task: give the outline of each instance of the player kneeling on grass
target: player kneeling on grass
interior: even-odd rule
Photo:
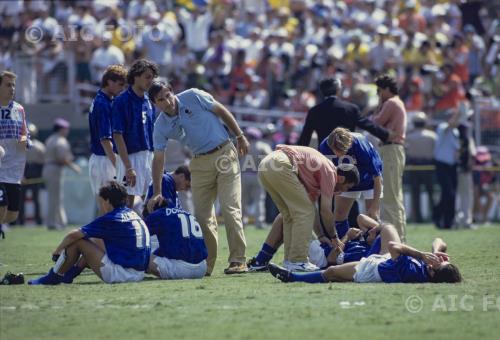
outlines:
[[[401,243],[395,227],[391,226],[384,228],[381,232],[381,255],[371,255],[358,261],[330,267],[325,270],[312,273],[294,273],[274,264],[269,264],[269,269],[272,275],[283,282],[302,282],[313,283],[336,282],[346,282],[371,283],[375,282],[396,283],[423,283],[427,282],[442,283],[456,283],[462,280],[461,275],[457,267],[449,262],[449,257],[445,252],[447,247],[442,239],[436,238],[432,245],[432,252],[423,252]]]
[[[317,239],[310,242],[308,256],[310,262],[320,268],[325,268],[329,266],[351,262],[358,261],[363,257],[379,253],[381,249],[381,237],[379,235],[384,226],[373,219],[366,215],[360,214],[357,220],[360,229],[350,227],[341,240],[343,245],[342,249],[334,247],[330,240],[325,236],[321,236]],[[283,219],[280,213],[274,221],[271,229],[259,253],[247,263],[250,272],[266,271],[270,261],[283,242]],[[313,228],[316,235],[321,235],[321,228],[317,217]]]
[[[156,249],[151,256],[147,272],[163,279],[194,279],[201,278],[207,273],[207,250],[200,225],[191,214],[180,209],[170,207],[166,207],[166,201],[161,204],[157,204],[154,211],[149,215],[145,208],[145,221],[151,234],[157,236],[160,247]]]
[[[69,232],[52,254],[56,256],[60,255],[54,267],[50,269],[49,274],[27,282],[32,285],[55,285],[61,283],[72,283],[73,279],[80,274],[83,269],[88,265],[105,283],[133,282],[142,280],[150,258],[150,238],[148,229],[142,219],[132,210],[126,207],[127,199],[127,193],[125,187],[114,181],[102,187],[99,191],[99,202],[105,214],[87,225]],[[100,239],[104,242],[92,242],[89,238]]]

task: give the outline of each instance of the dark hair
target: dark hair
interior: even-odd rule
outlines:
[[[170,198],[169,200],[164,200],[160,202],[157,203],[153,208],[153,212],[161,208],[167,207],[169,203]],[[145,218],[150,215],[150,213],[147,208],[147,204],[149,201],[148,199],[144,204],[143,210],[142,213],[142,217]]]
[[[130,68],[127,75],[127,82],[130,86],[134,84],[135,77],[142,75],[147,69],[149,69],[153,72],[153,76],[156,77],[158,76],[159,72],[158,66],[154,63],[148,60],[144,59],[140,59],[136,61],[135,61]]]
[[[413,122],[413,126],[418,129],[422,129],[424,128],[426,124],[424,120],[417,120]]]
[[[337,168],[337,175],[345,177],[345,183],[351,183],[355,186],[359,184],[360,178],[359,172],[356,166],[352,164],[351,164],[343,163],[345,164],[340,164]]]
[[[173,89],[170,83],[162,81],[155,81],[149,89],[148,92],[148,96],[150,100],[154,103],[156,102],[155,97],[165,88],[166,88],[173,93]]]
[[[100,188],[99,192],[99,196],[103,199],[109,201],[111,205],[115,208],[124,207],[127,202],[127,193],[126,188],[122,185],[115,181],[110,181],[109,183]]]
[[[387,89],[387,88],[394,94],[398,94],[398,88],[396,80],[392,77],[388,75],[381,75],[376,78],[375,82],[376,86],[383,89]]]
[[[451,263],[449,263],[434,270],[434,275],[430,279],[431,282],[436,283],[457,283],[462,281],[462,277],[458,267]]]
[[[191,173],[189,167],[185,165],[181,165],[183,166],[179,166],[174,172],[174,174],[183,174],[185,178],[187,181],[191,181]]]
[[[108,80],[115,81],[120,81],[125,82],[127,78],[127,70],[121,65],[111,65],[106,68],[106,69],[102,77],[101,83],[101,87],[104,88],[108,85]]]
[[[339,90],[341,86],[341,81],[337,78],[326,78],[321,80],[319,84],[319,88],[323,96],[327,96],[336,95]]]

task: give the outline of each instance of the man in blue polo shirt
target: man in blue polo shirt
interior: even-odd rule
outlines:
[[[196,279],[205,276],[207,268],[206,260],[207,256],[207,251],[201,228],[199,224],[192,215],[181,209],[156,205],[156,211],[150,214],[146,213],[145,222],[149,230],[151,235],[156,235],[160,246],[152,253],[149,264],[148,272],[163,279]]]
[[[330,267],[326,270],[305,274],[294,273],[274,264],[269,265],[270,273],[283,282],[305,282],[309,283],[342,282],[373,283],[377,282],[394,283],[423,283],[427,282],[440,283],[457,283],[463,279],[457,267],[449,262],[449,256],[445,253],[447,246],[441,238],[435,239],[432,245],[432,252],[423,252],[401,243],[395,227],[389,224],[390,228],[385,228],[381,233],[381,255],[371,255],[358,261]]]
[[[242,224],[241,201],[241,177],[238,156],[248,153],[249,144],[232,114],[209,94],[199,89],[189,89],[175,96],[169,84],[159,82],[152,85],[149,91],[149,96],[155,105],[161,112],[155,122],[154,131],[153,188],[154,194],[148,205],[149,212],[161,199],[161,178],[164,166],[164,151],[169,138],[176,139],[191,149],[194,155],[190,165],[192,176],[191,186],[196,217],[202,228],[208,251],[207,275],[211,275],[217,255],[217,224],[213,203],[218,196],[224,221],[229,247],[229,267],[225,269],[226,274],[242,273],[247,271],[245,259],[246,242]],[[231,142],[229,135],[222,122],[236,135],[237,147]]]
[[[105,283],[133,282],[142,280],[149,262],[150,252],[150,235],[147,227],[141,218],[133,211],[126,207],[127,195],[125,187],[116,182],[111,182],[99,190],[99,200],[105,214],[87,225],[69,232],[52,254],[59,257],[56,263],[45,276],[29,281],[30,285],[55,285],[61,283],[72,283],[73,279],[80,274],[87,264]],[[102,242],[94,242],[89,239],[102,239]]]
[[[144,58],[134,62],[128,72],[127,77],[128,89],[114,99],[112,110],[112,120],[113,136],[121,161],[116,163],[117,177],[120,182],[123,178],[127,184],[128,200],[128,206],[133,207],[134,196],[144,196],[151,181],[151,165],[153,146],[153,132],[154,110],[148,97],[147,92],[158,73],[158,66]]]
[[[94,194],[98,196],[99,189],[108,182],[113,180],[116,175],[116,152],[112,138],[111,115],[113,97],[115,97],[123,91],[127,73],[126,69],[120,65],[110,65],[103,74],[101,85],[102,87],[98,92],[91,105],[89,116],[89,124],[91,147],[91,155],[89,159],[89,171],[91,187]],[[99,215],[103,215],[102,210]]]
[[[345,192],[335,196],[334,207],[334,216],[337,230],[340,235],[344,235],[349,227],[348,216],[351,208],[355,200],[364,197],[367,210],[367,215],[378,221],[380,213],[380,201],[382,190],[382,162],[378,153],[370,142],[361,134],[352,132],[347,129],[339,127],[333,130],[331,134],[324,140],[320,143],[319,151],[326,156],[331,159],[335,166],[337,166],[342,163],[351,163],[357,167],[360,175],[360,181],[358,185]]]

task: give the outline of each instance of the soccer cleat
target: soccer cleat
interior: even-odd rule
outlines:
[[[84,268],[81,268],[77,266],[74,266],[70,269],[64,274],[62,282],[67,284],[71,284],[76,277],[82,272]]]
[[[55,285],[59,284],[63,282],[63,276],[54,273],[53,269],[49,269],[51,270],[44,276],[40,277],[36,279],[30,280],[28,282],[29,285]]]
[[[292,275],[291,271],[288,270],[280,266],[273,263],[270,263],[268,266],[269,271],[273,276],[281,281],[286,283],[291,282],[293,282]]]
[[[251,272],[256,272],[267,271],[268,269],[268,263],[259,263],[256,258],[257,257],[252,257],[247,263],[248,271]]]
[[[284,261],[282,266],[291,272],[311,272],[321,270],[317,266],[309,262],[296,262]]]
[[[24,273],[14,274],[10,272],[7,272],[3,278],[0,282],[0,285],[9,285],[20,284],[24,284]]]

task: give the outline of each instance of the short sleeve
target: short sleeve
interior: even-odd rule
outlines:
[[[98,218],[92,222],[80,228],[80,231],[88,238],[100,238],[102,239],[106,237],[106,233],[104,228],[102,226],[106,223],[102,223],[106,221],[103,217],[99,217],[101,218]]]
[[[213,96],[210,94],[204,91],[197,89],[193,90],[200,104],[205,110],[212,111],[213,108],[216,102]]]
[[[166,146],[167,146],[168,138],[165,131],[165,124],[160,115],[157,119],[154,124],[153,135],[153,146],[155,151],[161,151],[165,150]]]

